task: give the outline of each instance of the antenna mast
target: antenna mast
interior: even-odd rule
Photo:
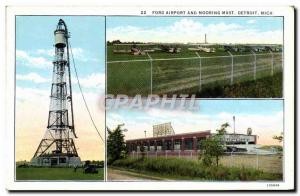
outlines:
[[[50,102],[47,130],[45,136],[41,141],[32,159],[32,164],[49,166],[56,165],[76,165],[80,164],[80,159],[77,152],[74,141],[77,137],[75,133],[73,109],[71,75],[69,57],[69,47],[68,40],[70,36],[66,25],[64,21],[60,19],[54,32],[55,42],[55,54],[53,64],[53,73],[51,89]]]

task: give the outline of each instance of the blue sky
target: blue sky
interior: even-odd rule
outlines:
[[[268,115],[283,111],[283,102],[280,100],[219,100],[221,99],[216,100],[210,99],[212,100],[197,100],[197,110],[190,110],[191,113],[198,114],[213,115],[217,115],[221,113],[229,113],[235,115],[245,114]],[[112,113],[116,112],[121,115],[125,118],[138,118],[142,116],[146,116],[149,114],[143,110],[133,109],[115,109],[110,112]],[[164,109],[167,111],[172,111],[167,105]],[[181,111],[176,111],[179,113]]]
[[[187,42],[202,41],[198,38],[206,33],[208,34],[208,38],[211,42],[232,43],[243,43],[247,42],[252,43],[282,43],[283,21],[283,17],[125,17],[111,16],[107,18],[107,34],[108,40],[120,39],[126,41],[131,41],[135,38],[135,41],[156,42],[160,41],[173,42]]]
[[[282,101],[262,100],[208,100],[200,100],[200,106],[199,113],[209,114],[213,115],[222,112],[226,112],[235,114],[241,114],[239,113],[246,114],[258,114],[265,115],[282,111],[283,107],[283,103]]]
[[[92,16],[21,16],[17,16],[16,21],[16,47],[17,53],[16,62],[16,67],[17,79],[17,86],[24,87],[37,87],[41,89],[49,88],[50,81],[40,79],[41,76],[44,79],[52,77],[52,67],[51,62],[54,56],[49,52],[54,50],[53,44],[54,40],[54,35],[53,33],[60,18],[62,18],[66,23],[71,34],[70,40],[73,50],[75,61],[80,78],[84,78],[87,80],[93,73],[95,78],[100,79],[100,74],[104,74],[105,70],[105,44],[104,17]],[[95,91],[97,86],[94,86],[87,81],[83,81],[86,85],[87,89],[93,87]],[[39,77],[40,80],[35,80],[31,77],[24,77],[31,73],[35,73],[28,76]],[[99,86],[100,81],[97,81]],[[104,84],[101,84],[103,89]]]

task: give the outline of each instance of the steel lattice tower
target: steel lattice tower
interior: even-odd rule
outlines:
[[[36,151],[32,160],[32,164],[43,165],[69,165],[80,164],[80,159],[77,152],[74,141],[77,137],[75,133],[73,112],[72,93],[71,77],[69,57],[69,45],[68,40],[70,36],[66,25],[64,21],[60,19],[54,32],[55,40],[55,55],[53,63],[53,73],[51,89],[50,102],[47,130]]]

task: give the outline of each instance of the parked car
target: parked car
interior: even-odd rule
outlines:
[[[90,165],[86,165],[83,169],[83,173],[88,174],[86,173],[98,174],[97,166],[93,164],[88,164]]]

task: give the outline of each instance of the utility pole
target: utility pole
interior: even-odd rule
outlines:
[[[234,128],[233,126],[234,130],[234,135],[235,133],[235,116],[233,116],[233,124]]]

